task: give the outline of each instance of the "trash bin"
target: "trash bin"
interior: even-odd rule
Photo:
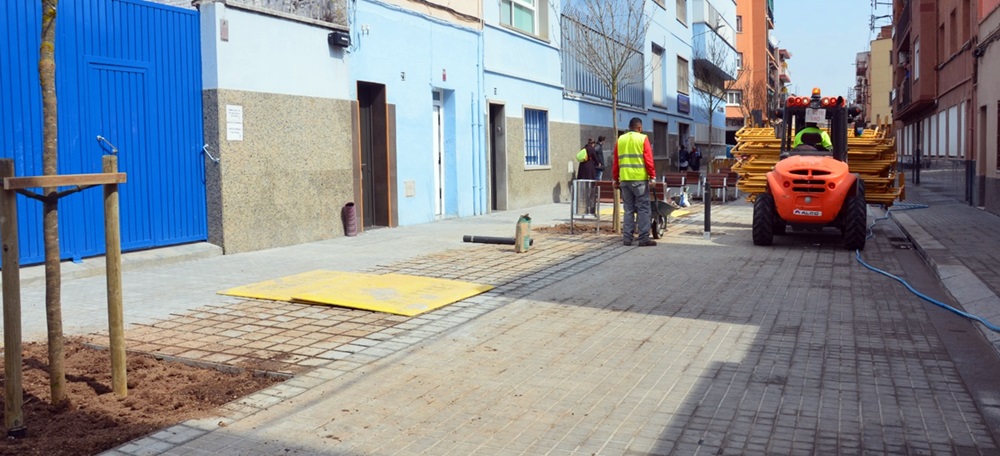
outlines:
[[[352,237],[357,235],[357,225],[356,208],[354,202],[348,202],[342,207],[341,215],[345,236]]]
[[[589,180],[577,179],[572,182],[573,187],[571,195],[572,198],[573,216],[596,215],[597,180]]]

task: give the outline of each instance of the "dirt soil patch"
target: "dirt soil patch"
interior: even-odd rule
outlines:
[[[532,231],[544,233],[566,235],[593,235],[597,234],[597,224],[596,220],[586,220],[582,221],[575,221],[572,225],[568,222],[551,226],[542,226],[532,227]],[[603,220],[600,226],[600,236],[616,236],[613,230],[613,226],[611,220]]]
[[[282,381],[276,377],[257,376],[249,372],[233,374],[161,360],[145,354],[127,353],[128,398],[118,398],[112,391],[110,352],[85,345],[80,339],[66,340],[64,362],[67,384],[68,406],[61,408],[50,405],[47,343],[27,343],[23,345],[23,414],[27,430],[26,437],[19,439],[5,438],[0,446],[0,455],[89,456],[111,449],[134,439],[189,419],[209,416],[217,407]],[[2,428],[4,438],[8,429]]]

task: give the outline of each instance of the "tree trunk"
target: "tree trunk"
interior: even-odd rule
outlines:
[[[619,190],[615,189],[613,192],[613,218],[612,225],[613,229],[616,234],[621,234],[622,224],[622,216],[620,206]],[[615,89],[612,89],[612,115],[613,119],[612,124],[614,141],[617,143],[618,134],[617,131],[617,108],[618,100],[616,88],[618,84],[614,84]],[[615,159],[615,157],[612,157],[612,164]],[[612,175],[613,180],[616,176]],[[613,146],[612,151],[615,150]]]
[[[43,202],[43,223],[45,254],[46,296],[46,311],[48,338],[49,372],[52,404],[60,405],[66,402],[63,335],[61,312],[61,287],[60,256],[58,232],[58,201],[54,198],[57,188],[49,187],[43,189],[43,194],[52,198]],[[58,132],[54,50],[57,0],[42,0],[42,42],[40,48],[39,70],[43,107],[43,175],[57,175],[57,136]]]

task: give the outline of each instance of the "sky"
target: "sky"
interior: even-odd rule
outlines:
[[[877,36],[878,28],[872,33],[870,26],[872,16],[891,15],[891,6],[885,5],[890,0],[875,0],[879,5],[873,11],[873,0],[778,0],[774,0],[774,35],[778,41],[778,47],[786,49],[792,54],[788,64],[791,80],[788,92],[800,95],[809,95],[813,87],[819,87],[824,95],[848,95],[848,90],[856,84],[855,73],[856,53],[869,51],[871,40]],[[876,20],[876,28],[890,23],[889,18]]]

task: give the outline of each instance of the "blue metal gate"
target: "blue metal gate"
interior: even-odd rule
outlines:
[[[205,240],[207,236],[203,146],[199,20],[198,12],[139,0],[60,0],[56,26],[56,83],[59,115],[58,156],[59,174],[100,173],[103,154],[110,153],[112,145],[118,150],[120,170],[128,174],[128,182],[120,187],[122,249],[133,250]],[[39,0],[5,0],[0,10],[0,156],[15,158],[17,176],[42,175],[42,111],[37,65],[41,31]],[[102,191],[91,189],[60,199],[60,237],[63,259],[104,254]],[[41,203],[18,198],[22,264],[44,261]]]

